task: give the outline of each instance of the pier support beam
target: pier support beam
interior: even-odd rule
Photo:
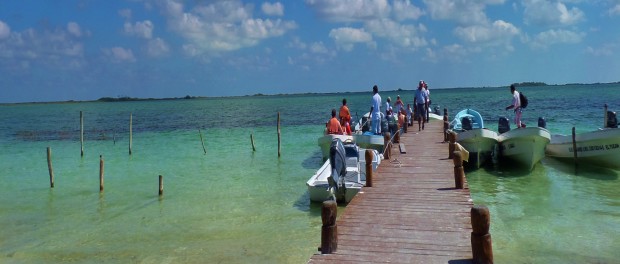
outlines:
[[[389,132],[385,132],[384,135],[384,152],[383,150],[384,159],[389,160],[390,160],[391,154],[391,145],[392,147],[391,140],[391,133]]]
[[[372,187],[373,183],[373,179],[372,162],[374,155],[373,151],[369,149],[368,148],[365,152],[365,163],[366,183],[366,187]]]
[[[322,254],[331,254],[337,250],[337,228],[336,224],[337,212],[337,205],[335,201],[331,200],[327,201],[324,201],[322,207],[322,214],[321,212],[322,220],[321,245],[320,250]]]
[[[483,205],[474,205],[471,210],[471,221],[473,230],[471,240],[472,247],[473,263],[480,264],[493,264],[493,259],[491,235],[489,234],[490,222],[490,216],[489,209]]]
[[[448,132],[449,146],[449,154],[448,158],[451,159],[453,159],[453,154],[455,150],[455,144],[457,139],[457,135],[456,132],[452,131],[450,131]]]
[[[455,188],[458,189],[463,189],[464,187],[465,174],[463,166],[463,160],[460,151],[454,151],[453,153],[454,159],[453,157],[454,168]]]

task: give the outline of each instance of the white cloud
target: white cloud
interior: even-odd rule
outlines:
[[[118,11],[119,16],[120,16],[128,20],[130,20],[132,17],[132,11],[129,9],[123,9]]]
[[[444,20],[453,20],[464,25],[483,24],[488,23],[488,19],[484,10],[486,5],[497,4],[503,4],[505,0],[424,0],[423,2],[425,3],[430,14],[433,19]]]
[[[388,39],[397,46],[404,47],[413,47],[415,48],[425,46],[427,45],[427,41],[422,37],[418,33],[426,30],[422,24],[419,29],[413,25],[403,25],[389,19],[378,19],[376,20],[371,20],[365,23],[365,28],[375,36]]]
[[[151,39],[154,26],[152,22],[148,20],[146,20],[141,22],[137,22],[132,25],[131,23],[127,22],[124,25],[124,32],[129,35],[138,37],[146,39]]]
[[[77,23],[73,22],[69,22],[67,25],[67,31],[72,35],[76,37],[81,37],[82,35],[82,33],[80,27]]]
[[[559,1],[541,0],[524,0],[523,2],[524,8],[524,19],[526,24],[550,27],[564,26],[573,25],[582,21],[585,20],[585,15],[583,11],[575,7],[569,9],[565,4]]]
[[[318,13],[320,17],[329,21],[338,22],[361,22],[367,20],[388,17],[390,12],[390,6],[386,0],[306,0],[305,2]]]
[[[472,43],[488,43],[492,44],[509,43],[513,37],[518,35],[521,32],[515,26],[510,23],[506,22],[502,20],[498,20],[493,23],[486,25],[477,25],[466,27],[457,27],[454,31],[455,35],[465,41]]]
[[[343,28],[332,29],[328,35],[336,42],[337,46],[341,48],[346,51],[351,51],[356,43],[366,43],[370,44],[372,41],[372,35],[363,29],[359,29],[347,27],[341,27]]]
[[[618,45],[616,44],[609,44],[609,43],[597,48],[594,48],[590,46],[587,47],[585,51],[588,53],[598,57],[602,57],[611,56],[614,54],[614,50],[616,49]]]
[[[582,41],[586,34],[582,32],[581,33],[568,30],[550,30],[537,34],[530,44],[532,48],[541,49],[545,49],[551,45],[567,43],[567,44],[574,43],[578,43]]]
[[[119,63],[124,62],[135,62],[136,60],[131,49],[125,49],[121,47],[112,47],[114,48],[107,49],[103,49],[103,52],[105,56],[106,56],[113,62]]]
[[[180,35],[188,42],[182,46],[187,54],[192,56],[205,55],[213,55],[223,52],[232,51],[256,45],[266,39],[281,36],[297,27],[296,23],[292,21],[252,18],[253,4],[244,4],[240,1],[216,1],[206,5],[200,5],[193,8],[189,12],[184,11],[183,2],[178,2],[174,0],[165,0],[164,7],[170,29],[175,33]]]
[[[261,5],[261,8],[264,14],[271,16],[283,16],[284,14],[284,6],[279,2],[273,3],[271,3],[266,2]]]
[[[7,24],[0,20],[0,40],[5,39],[9,37],[11,33],[11,29],[10,28]]]
[[[152,57],[159,57],[167,54],[170,50],[168,45],[163,39],[159,38],[155,38],[148,41],[147,46],[147,54]]]
[[[310,51],[314,53],[323,54],[325,54],[329,52],[328,50],[323,43],[324,42],[315,42],[310,45]]]
[[[412,4],[411,4],[410,0],[395,0],[393,3],[393,9],[396,20],[401,21],[411,19],[416,20],[425,13],[418,7]]]
[[[608,10],[609,15],[613,16],[618,15],[620,15],[620,3],[617,3],[617,4]]]

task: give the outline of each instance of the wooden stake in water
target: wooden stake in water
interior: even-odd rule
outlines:
[[[604,106],[604,123],[603,128],[607,128],[608,124],[608,106],[606,103]]]
[[[80,133],[81,151],[81,155],[83,158],[84,152],[84,142],[83,144],[84,134],[83,117],[83,113],[84,112],[80,111]]]
[[[198,128],[199,132],[200,138],[204,153],[205,154],[207,154],[206,148],[205,147],[204,142],[200,128],[199,130]]]
[[[47,157],[48,167],[50,178],[50,187],[53,188],[54,188],[54,176],[52,164],[51,157],[51,147],[47,147]]]
[[[578,157],[577,156],[576,137],[575,127],[572,127],[572,144],[573,148],[574,160],[575,166],[577,166]]]
[[[277,126],[278,144],[278,157],[282,156],[281,155],[281,139],[280,122],[280,112],[278,112],[277,115]]]
[[[130,113],[129,130],[129,155],[133,154],[132,153],[132,113]]]
[[[161,175],[159,175],[159,196],[162,196],[163,194],[163,176]]]
[[[252,132],[250,137],[251,139],[251,143],[253,151],[256,151],[254,141],[253,133]]]
[[[104,161],[102,157],[102,155],[100,155],[100,171],[99,175],[100,185],[100,192],[103,192],[104,188]]]

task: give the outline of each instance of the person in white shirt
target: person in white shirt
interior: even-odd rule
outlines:
[[[371,132],[375,134],[381,134],[381,98],[378,92],[378,88],[376,84],[373,87],[373,96],[372,98],[370,111],[371,115]]]
[[[524,127],[524,125],[521,121],[522,111],[520,99],[520,95],[513,83],[513,85],[510,86],[511,94],[512,92],[513,96],[512,104],[506,107],[505,110],[512,109],[514,109],[515,116],[514,119],[515,123],[518,129],[519,128]]]

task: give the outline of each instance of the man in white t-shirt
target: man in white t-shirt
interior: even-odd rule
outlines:
[[[516,89],[514,85],[510,85],[510,89],[513,96],[512,104],[508,106],[505,108],[506,110],[510,109],[514,109],[515,116],[514,120],[517,127],[518,128],[520,128],[524,126],[521,121],[522,109],[521,107],[520,96],[519,92]]]

